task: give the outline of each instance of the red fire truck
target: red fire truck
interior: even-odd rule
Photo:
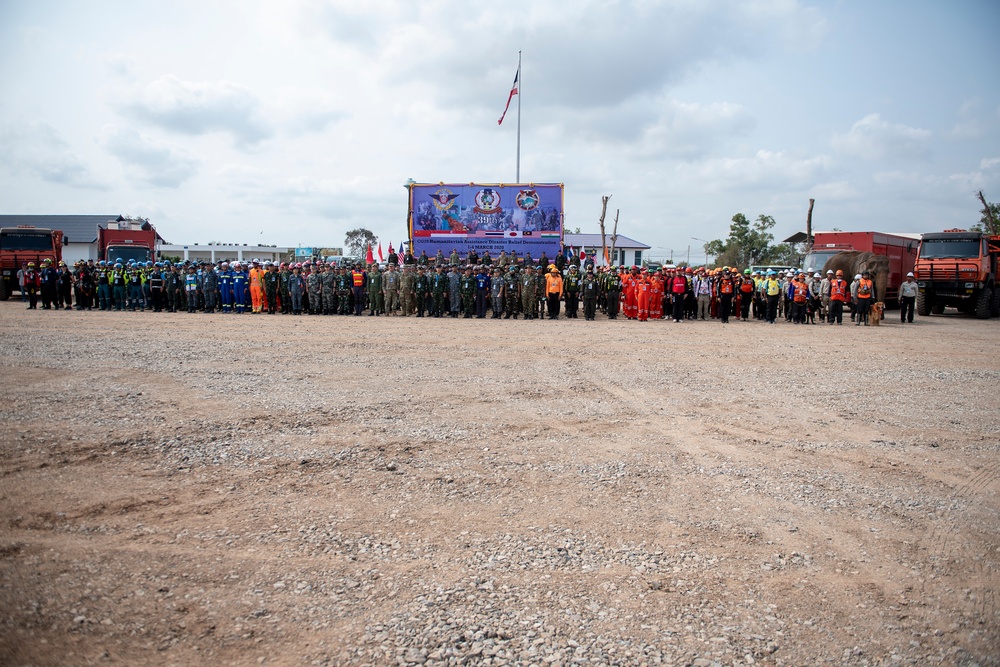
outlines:
[[[62,259],[63,231],[21,225],[16,227],[0,228],[0,300],[7,300],[14,290],[20,291],[17,275],[22,266],[30,262],[39,268],[43,259],[48,259],[57,264]]]

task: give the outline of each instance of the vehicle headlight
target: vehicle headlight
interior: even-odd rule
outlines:
[[[975,287],[975,283],[969,282],[970,283],[965,283],[965,288],[969,289],[973,289]]]

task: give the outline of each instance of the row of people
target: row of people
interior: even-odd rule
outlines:
[[[843,308],[850,303],[861,324],[875,292],[870,276],[860,274],[851,285],[831,271],[827,277],[738,271],[726,267],[714,270],[685,268],[650,271],[636,267],[588,267],[582,272],[574,263],[562,271],[556,266],[485,265],[436,267],[390,264],[383,270],[376,265],[348,267],[322,263],[282,264],[254,260],[244,265],[239,262],[173,264],[169,262],[78,262],[71,271],[62,261],[57,268],[48,261],[38,270],[29,265],[21,283],[33,309],[40,295],[43,308],[69,307],[75,294],[76,309],[232,312],[310,314],[397,315],[512,318],[557,318],[564,303],[567,317],[576,318],[582,305],[585,320],[594,320],[598,311],[615,320],[621,311],[628,320],[670,319],[674,321],[718,319],[727,324],[731,316],[747,322],[751,317],[773,323],[781,316],[794,323],[825,321],[843,323]]]

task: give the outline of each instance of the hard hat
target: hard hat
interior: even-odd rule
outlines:
[[[818,272],[816,272],[813,277],[816,278],[822,278],[821,274]]]
[[[862,275],[860,274],[856,274],[854,278],[856,280],[860,280],[862,277]]]

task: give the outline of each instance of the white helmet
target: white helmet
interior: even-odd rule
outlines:
[[[854,278],[856,280],[860,280],[862,277],[862,275],[860,274],[856,274]]]
[[[822,277],[820,273],[818,272],[816,272],[813,277],[816,278],[820,278]]]

